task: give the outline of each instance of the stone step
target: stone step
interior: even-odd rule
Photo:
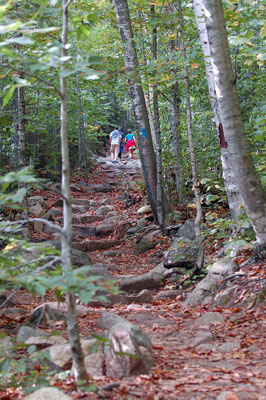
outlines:
[[[86,240],[88,241],[80,242],[72,242],[71,246],[75,249],[86,252],[92,252],[98,250],[106,250],[117,245],[121,243],[121,241],[119,240],[104,240],[100,241]]]

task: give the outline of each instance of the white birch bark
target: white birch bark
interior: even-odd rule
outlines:
[[[235,83],[227,38],[227,34],[224,19],[222,4],[220,0],[202,0],[202,4],[204,11],[207,32],[214,78],[216,97],[218,102],[223,132],[227,147],[229,159],[234,173],[235,181],[237,182],[244,204],[245,209],[250,219],[255,232],[258,244],[266,246],[266,208],[265,195],[255,169],[244,130],[244,126],[240,110],[238,95]]]
[[[210,55],[210,49],[204,16],[204,13],[201,0],[194,0],[193,4],[194,6],[194,11],[200,40],[205,64],[206,78],[208,86],[209,96],[211,108],[214,116],[214,123],[220,138],[221,160],[223,172],[223,177],[232,219],[236,219],[243,211],[241,205],[243,202],[234,174],[229,158],[227,147],[223,140],[223,131],[219,132],[219,126],[221,130],[221,119],[215,90],[214,75]]]
[[[193,141],[192,124],[191,110],[190,99],[189,76],[188,72],[184,40],[183,15],[182,13],[181,0],[177,0],[177,4],[179,17],[180,31],[180,43],[182,58],[184,65],[184,76],[186,96],[187,120],[187,127],[189,143],[191,160],[192,172],[194,191],[196,206],[197,211],[195,221],[195,229],[196,237],[198,248],[198,253],[196,262],[196,266],[199,271],[202,268],[204,260],[204,248],[201,229],[202,219],[202,210],[200,200],[200,196],[198,184],[197,168],[194,145]]]
[[[63,271],[65,273],[72,269],[71,258],[72,221],[71,195],[70,192],[70,177],[69,152],[67,126],[67,88],[66,79],[62,74],[64,71],[64,63],[62,63],[60,80],[61,102],[61,110],[60,114],[61,122],[61,143],[62,165],[62,183],[63,205],[63,212],[64,220],[61,238],[61,255]],[[89,381],[84,362],[84,357],[80,342],[75,297],[73,293],[69,292],[67,294],[67,319],[68,335],[72,354],[74,374],[76,381]],[[68,21],[68,10],[69,0],[62,0],[63,15],[62,16],[62,50],[61,55],[63,60],[67,55],[67,51],[66,47],[67,43]]]

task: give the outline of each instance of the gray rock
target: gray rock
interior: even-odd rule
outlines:
[[[207,275],[195,288],[190,294],[183,304],[184,307],[190,305],[196,304],[203,301],[204,298],[208,296],[215,291],[220,281],[225,277],[234,273],[239,267],[230,259],[223,259],[214,263],[211,267]]]
[[[118,217],[119,215],[120,214],[116,211],[111,211],[107,213],[106,216],[107,220],[109,218],[115,217]]]
[[[73,233],[78,236],[82,237],[95,236],[97,235],[95,227],[91,227],[79,225],[73,225]]]
[[[31,337],[28,339],[27,339],[25,343],[28,345],[32,345],[36,346],[36,349],[39,350],[55,345],[67,344],[67,341],[62,337],[57,335],[53,336],[49,335],[50,336],[42,337]]]
[[[127,321],[127,320],[111,313],[105,313],[101,318],[102,323],[99,323],[98,326],[105,327],[109,326],[109,332],[108,337],[111,344],[106,353],[106,375],[113,378],[119,378],[127,376],[134,376],[148,373],[154,362],[154,355],[150,341],[146,334],[141,329]],[[135,355],[133,357],[127,354]],[[117,353],[125,353],[124,355]]]
[[[30,318],[30,322],[33,326],[37,326],[42,323],[44,324],[48,324],[52,321],[65,321],[66,317],[56,309],[52,309],[48,304],[43,304],[35,309],[32,313]]]
[[[102,277],[107,280],[115,280],[115,279],[112,274],[108,271],[109,270],[103,267],[99,267],[93,266],[91,268],[90,266],[86,272],[86,276],[98,276]]]
[[[124,279],[122,277],[122,280],[119,285],[120,290],[122,290],[128,292],[137,292],[141,290],[146,289],[152,290],[153,289],[157,289],[163,286],[164,282],[163,275],[159,273],[152,271],[150,271],[145,274],[142,275],[129,277]]]
[[[105,216],[113,210],[113,207],[111,206],[103,206],[99,207],[96,211],[96,215]]]
[[[129,295],[117,294],[109,294],[106,296],[108,301],[112,304],[123,304],[121,305],[135,303],[137,304],[148,303],[152,301],[152,295],[150,291],[145,289],[141,291],[141,292]]]
[[[216,350],[219,352],[226,353],[230,353],[234,351],[239,350],[241,348],[241,344],[238,342],[227,342],[223,344],[218,346]]]
[[[175,236],[178,237],[184,237],[192,241],[196,239],[195,226],[195,221],[191,219],[189,219],[185,221],[185,222],[178,230]]]
[[[192,342],[192,347],[196,347],[206,343],[209,343],[213,341],[214,339],[214,337],[211,332],[207,331],[208,332],[202,332],[195,337]]]
[[[112,217],[104,219],[104,224],[108,225],[112,225],[113,226],[115,224],[119,224],[117,223],[121,222],[122,216],[116,216]]]
[[[31,337],[43,337],[48,335],[47,333],[38,329],[32,328],[28,326],[21,326],[18,331],[17,336],[17,341],[20,342],[25,342]]]
[[[55,345],[48,348],[48,349],[52,362],[64,370],[70,369],[72,364],[72,356],[71,349],[69,344],[63,344],[61,345]],[[85,355],[90,354],[92,353],[93,349],[97,343],[97,339],[92,339],[86,340],[82,339],[84,340],[81,340],[81,345],[83,352]]]
[[[72,242],[71,247],[85,252],[92,252],[98,250],[105,250],[120,244],[120,241],[118,240],[105,240],[99,241],[87,240],[89,241],[79,242]]]
[[[103,376],[102,365],[103,354],[99,352],[95,352],[97,353],[90,354],[85,356],[84,361],[87,373],[91,376]]]
[[[240,255],[243,250],[247,245],[247,244],[244,240],[240,240],[238,241],[232,241],[228,243],[224,246],[223,252],[225,256],[225,257],[234,258]]]
[[[232,297],[231,296],[238,287],[239,286],[235,285],[234,286],[226,288],[226,289],[219,293],[218,294],[214,299],[215,303],[220,306],[224,305],[229,303]]]
[[[42,206],[38,203],[37,204],[31,207],[30,207],[28,211],[30,215],[33,215],[37,217],[42,217],[45,213],[45,211]]]
[[[114,191],[114,188],[112,186],[105,184],[98,184],[100,185],[95,185],[95,191],[98,192],[106,193]]]
[[[61,209],[57,209],[56,208],[48,210],[51,212],[54,217],[57,217],[62,215],[62,211]]]
[[[101,237],[108,236],[112,233],[114,232],[114,227],[111,225],[98,225],[95,230],[96,230],[96,235]]]
[[[97,322],[97,327],[103,330],[109,330],[110,328],[116,324],[121,322],[122,323],[126,320],[116,314],[109,312],[108,313],[104,313]]]
[[[146,205],[137,210],[137,212],[139,215],[143,215],[148,214],[152,212],[151,206],[150,205]]]
[[[72,265],[78,267],[86,265],[90,265],[92,262],[89,256],[84,252],[80,251],[76,249],[71,249],[71,259]]]
[[[72,205],[72,213],[77,214],[83,214],[87,212],[87,207],[86,207],[82,205]]]
[[[166,251],[163,261],[166,268],[179,267],[183,267],[188,269],[193,267],[195,264],[198,252],[198,248],[195,242],[185,238],[177,238],[173,243],[168,251]]]
[[[27,203],[28,207],[32,207],[38,204],[41,204],[39,205],[43,206],[45,205],[45,201],[43,197],[39,196],[31,196],[33,197],[28,197],[27,199]]]
[[[65,394],[60,390],[54,387],[45,387],[40,389],[39,389],[29,395],[25,397],[24,396],[24,400],[52,400],[50,399],[57,400],[69,400],[73,399],[69,396]]]
[[[178,296],[182,295],[182,291],[178,290],[166,290],[158,293],[155,297],[155,299],[159,299],[157,300],[164,299],[174,299]]]
[[[102,204],[105,205],[110,205],[114,203],[114,201],[112,199],[106,198],[102,200]]]
[[[142,238],[137,244],[136,246],[135,253],[136,254],[138,255],[143,254],[149,250],[155,248],[156,246],[159,242],[157,241],[151,241],[145,238]]]
[[[91,205],[91,200],[78,198],[72,198],[72,204],[78,205],[82,205],[86,207],[90,207]]]
[[[76,215],[78,216],[73,216],[73,223],[76,224],[88,224],[96,222],[101,221],[104,219],[104,216],[92,215]],[[63,222],[63,219],[60,221]]]
[[[205,312],[200,318],[196,319],[195,324],[200,325],[210,325],[214,323],[220,323],[224,322],[224,317],[218,312]]]

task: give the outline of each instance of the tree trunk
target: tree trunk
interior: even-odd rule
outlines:
[[[175,156],[174,168],[175,172],[175,181],[177,193],[178,202],[181,206],[184,201],[183,191],[184,193],[184,178],[182,162],[181,134],[180,129],[180,94],[179,85],[177,81],[171,88],[171,122],[172,140],[173,148]],[[168,45],[170,60],[174,58],[174,53],[176,49],[175,41],[169,37]],[[170,74],[174,76],[177,73],[171,70]]]
[[[202,212],[200,200],[200,196],[198,184],[197,171],[197,167],[194,147],[192,129],[191,107],[190,102],[190,98],[189,79],[186,56],[184,41],[183,17],[181,5],[181,0],[177,0],[178,10],[179,15],[180,33],[180,45],[182,54],[182,58],[184,65],[184,74],[186,97],[187,119],[187,125],[190,153],[192,169],[193,182],[195,199],[197,212],[195,222],[195,226],[196,236],[198,248],[198,254],[196,262],[196,266],[199,271],[202,268],[204,260],[204,249],[201,230],[202,218]]]
[[[245,209],[250,219],[255,232],[258,244],[266,246],[266,210],[265,195],[255,169],[248,145],[244,130],[243,120],[241,115],[239,101],[231,61],[223,13],[222,5],[220,0],[202,0],[202,4],[204,11],[212,65],[214,76],[215,90],[220,112],[221,120],[220,133],[223,138],[224,144],[227,148],[235,179],[238,185],[244,204]]]
[[[161,230],[164,230],[164,225],[165,225],[164,221],[163,204],[163,187],[162,164],[162,157],[161,136],[161,132],[159,112],[157,83],[153,83],[153,109],[154,127],[156,150],[156,156],[157,178],[157,210],[158,222]],[[152,33],[152,54],[153,60],[157,60],[157,29],[155,26]],[[155,19],[155,7],[153,3],[151,3],[151,19]]]
[[[214,80],[214,74],[210,56],[210,49],[204,16],[204,13],[201,0],[194,0],[194,11],[202,49],[205,63],[206,77],[209,93],[210,103],[214,118],[214,123],[220,140],[221,154],[221,160],[223,171],[223,177],[232,219],[237,219],[237,216],[244,212],[240,206],[243,202],[234,174],[233,168],[229,158],[228,150],[223,140],[222,132],[220,132],[221,128],[221,120],[220,113],[216,96]]]
[[[60,84],[61,96],[61,143],[62,165],[62,180],[63,208],[64,221],[61,239],[61,253],[62,265],[64,273],[72,269],[71,258],[72,221],[71,197],[70,192],[70,180],[69,151],[68,144],[67,121],[67,91],[66,78],[62,76],[65,68],[64,63],[62,63],[61,70]],[[68,335],[72,353],[74,374],[76,381],[89,381],[84,362],[84,357],[80,342],[75,300],[74,294],[68,291],[67,296],[67,317]],[[61,55],[63,60],[67,55],[67,51],[66,47],[67,43],[68,17],[68,6],[69,0],[62,0],[63,13],[62,18],[62,50]]]
[[[17,130],[18,142],[19,168],[22,168],[26,166],[25,151],[26,147],[25,136],[25,102],[24,91],[24,87],[18,87],[18,94],[17,92],[18,99],[18,103],[17,101],[18,107],[18,128]],[[19,78],[23,79],[23,77],[20,73]]]
[[[135,120],[137,135],[138,146],[146,187],[148,197],[156,223],[158,222],[157,207],[157,183],[156,162],[151,137],[150,127],[148,117],[143,91],[138,70],[138,62],[136,50],[134,42],[133,34],[127,0],[114,0],[120,34],[125,50],[125,66],[128,77],[129,89]]]

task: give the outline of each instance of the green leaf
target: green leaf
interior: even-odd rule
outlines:
[[[9,359],[5,359],[5,360],[0,367],[0,370],[4,373],[6,373],[8,370],[10,366],[11,360]]]
[[[17,86],[16,85],[12,85],[9,89],[4,98],[3,101],[2,107],[4,108],[8,103],[12,97],[13,93]]]
[[[34,353],[36,350],[36,346],[34,345],[30,345],[27,350],[28,354],[30,354],[30,355]]]
[[[32,44],[34,43],[34,41],[27,37],[23,36],[14,38],[8,40],[9,43],[15,43],[23,45]]]

